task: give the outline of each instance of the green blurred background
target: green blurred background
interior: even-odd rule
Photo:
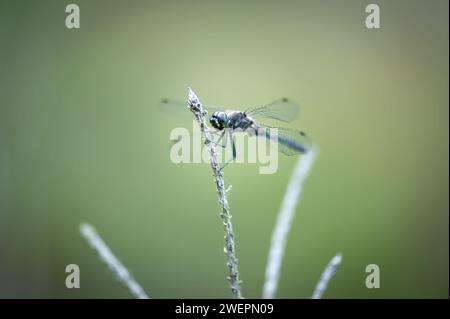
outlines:
[[[169,133],[174,126],[191,128],[192,122],[161,113],[155,105],[162,96],[185,100],[188,85],[194,88],[204,103],[231,106],[253,106],[285,95],[301,103],[301,117],[291,126],[305,129],[321,150],[307,183],[288,240],[279,289],[279,298],[309,298],[323,269],[335,252],[343,252],[343,264],[323,297],[328,298],[448,298],[449,163],[448,150],[448,1],[377,1],[381,10],[381,29],[371,31],[365,27],[365,7],[371,1],[75,1],[81,9],[81,29],[68,30],[64,25],[68,1],[0,1],[0,298],[126,298],[131,297],[79,236],[79,223],[90,222],[153,298],[228,298],[222,228],[211,171],[207,164],[173,165],[169,159]],[[225,170],[226,181],[233,186],[230,197],[244,297],[260,298],[270,238],[276,216],[296,158],[282,157],[276,175],[259,175],[257,164],[235,164]],[[81,289],[65,288],[65,266],[71,262],[81,266]],[[366,264],[377,263],[381,270],[381,289],[365,288]]]

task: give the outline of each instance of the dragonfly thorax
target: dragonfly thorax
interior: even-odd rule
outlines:
[[[218,111],[213,113],[210,119],[210,122],[213,127],[219,130],[223,130],[224,128],[228,127],[228,116],[226,112]]]

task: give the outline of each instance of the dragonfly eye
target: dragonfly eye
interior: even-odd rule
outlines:
[[[220,130],[224,129],[226,121],[227,121],[227,117],[225,113],[226,112],[214,112],[211,117],[210,120],[211,125],[215,128]]]

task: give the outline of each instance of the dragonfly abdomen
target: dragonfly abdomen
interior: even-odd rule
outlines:
[[[295,152],[301,153],[305,153],[307,152],[307,148],[303,145],[297,142],[291,138],[288,138],[284,136],[281,136],[275,133],[273,133],[269,130],[264,130],[264,134],[266,138],[271,139],[279,143],[280,144],[285,146],[289,148]],[[300,131],[298,135],[301,135]]]

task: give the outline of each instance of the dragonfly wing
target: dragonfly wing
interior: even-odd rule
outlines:
[[[161,111],[176,115],[185,117],[192,116],[187,105],[187,102],[183,102],[164,98],[159,102],[158,106]]]
[[[163,112],[167,112],[181,116],[185,117],[189,117],[188,116],[192,117],[192,115],[186,102],[179,101],[165,98],[159,102],[158,106]],[[203,108],[208,111],[209,114],[212,114],[213,112],[221,110],[221,109],[213,107],[211,107],[203,105]]]
[[[299,108],[297,104],[289,99],[285,98],[281,98],[266,105],[257,107],[250,108],[245,111],[248,116],[257,120],[260,119],[273,119],[285,122],[291,122],[298,116]]]

